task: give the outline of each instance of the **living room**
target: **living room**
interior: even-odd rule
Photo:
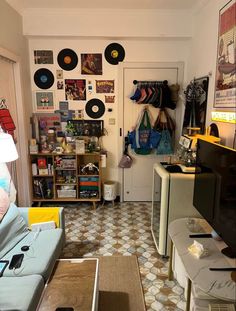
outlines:
[[[0,4],[1,19],[0,48],[1,66],[11,65],[11,70],[1,67],[0,99],[4,98],[16,126],[14,133],[18,155],[11,177],[17,190],[17,206],[23,207],[35,205],[50,206],[65,206],[65,220],[66,245],[62,253],[61,258],[121,254],[138,256],[145,302],[147,310],[181,310],[185,308],[185,300],[184,293],[178,283],[168,282],[167,275],[169,261],[158,254],[150,229],[152,208],[153,164],[161,162],[176,162],[176,153],[155,156],[139,155],[128,145],[128,155],[133,161],[131,168],[120,168],[119,164],[123,154],[125,137],[135,124],[144,105],[136,105],[130,98],[138,88],[132,81],[168,80],[169,86],[180,84],[176,109],[169,109],[171,118],[175,120],[174,152],[176,150],[182,133],[185,110],[187,86],[196,79],[206,77],[208,82],[207,106],[205,111],[204,130],[201,134],[206,134],[206,129],[210,130],[213,122],[217,127],[220,144],[235,149],[235,102],[220,104],[216,102],[216,88],[219,33],[219,20],[229,2],[224,0],[192,1],[150,1],[149,3],[129,1],[116,3],[73,1],[69,4],[64,2],[24,1],[3,0]],[[36,144],[41,152],[43,144],[35,134],[32,117],[45,117],[50,114],[55,116],[63,109],[76,115],[78,125],[80,112],[83,116],[82,120],[97,122],[101,121],[103,133],[98,140],[105,164],[101,165],[98,180],[86,179],[79,174],[75,177],[85,184],[89,181],[89,187],[99,182],[98,195],[94,200],[91,196],[88,204],[76,186],[65,191],[76,193],[73,200],[59,197],[64,188],[60,186],[54,190],[54,197],[49,200],[34,196],[32,180],[39,178],[32,175],[32,164],[39,164],[35,159],[37,155],[29,152]],[[115,186],[115,202],[105,201],[102,185],[111,180]],[[83,71],[82,64],[91,55],[98,58],[96,64],[99,68],[93,74]],[[50,93],[53,98],[51,107],[46,112],[37,98],[43,93]],[[80,93],[70,99],[65,89],[71,87],[73,82],[86,91],[85,100]],[[14,73],[14,95],[7,98],[8,80],[6,72],[10,78],[12,69]],[[81,165],[98,162],[90,157],[88,162],[80,153],[75,155],[78,170]],[[157,120],[157,108],[147,106],[152,119]],[[118,59],[106,56],[110,47],[118,53]],[[49,87],[42,86],[45,77],[50,81],[51,73],[53,81]],[[58,154],[56,152],[46,164],[56,163]],[[69,59],[77,59],[77,63],[67,70]],[[49,52],[49,61],[44,62],[42,52]],[[56,177],[50,177],[57,186]],[[4,178],[5,169],[1,169],[1,174]],[[235,83],[235,71],[231,76]],[[56,144],[59,151],[64,147]],[[92,105],[90,112],[88,102]],[[45,71],[40,75],[42,67]]]

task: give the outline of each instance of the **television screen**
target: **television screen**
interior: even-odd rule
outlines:
[[[227,244],[228,248],[222,251],[226,255],[230,257],[236,257],[236,151],[229,148],[202,140],[198,140],[197,145],[196,166],[201,168],[201,173],[196,174],[195,177],[193,203],[195,207],[223,240]]]

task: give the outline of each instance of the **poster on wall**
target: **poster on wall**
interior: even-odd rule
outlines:
[[[51,50],[34,50],[34,60],[35,64],[53,64],[53,51]]]
[[[97,53],[93,54],[92,53],[88,54],[81,54],[81,74],[94,75],[102,75],[102,54]]]
[[[236,41],[236,20],[235,16],[236,8],[236,0],[231,0],[220,10],[219,15],[218,43],[217,61],[216,70],[215,100],[214,107],[224,107],[222,108],[231,107],[236,107]]]
[[[68,100],[86,100],[86,80],[84,79],[65,79],[65,99]]]
[[[96,80],[96,93],[114,93],[114,80]]]
[[[40,112],[44,112],[53,111],[54,109],[53,92],[49,91],[51,92],[35,92],[36,107],[36,111]]]

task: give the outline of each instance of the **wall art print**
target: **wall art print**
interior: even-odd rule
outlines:
[[[96,80],[96,93],[114,93],[114,80]]]
[[[95,54],[89,53],[85,54],[81,54],[81,74],[94,75],[102,75],[102,54],[98,53],[93,53]]]
[[[236,107],[236,13],[236,0],[231,0],[220,10],[219,15],[218,42],[217,60],[216,69],[215,101],[213,106],[217,108],[220,107],[226,108],[229,107]]]
[[[48,92],[37,92],[36,90],[35,94],[36,106],[36,111],[39,112],[44,112],[53,111],[55,107],[54,106],[54,95],[52,91]]]
[[[65,99],[68,100],[86,100],[86,80],[84,79],[65,79]]]
[[[35,64],[53,64],[53,51],[51,50],[34,50],[34,60]]]

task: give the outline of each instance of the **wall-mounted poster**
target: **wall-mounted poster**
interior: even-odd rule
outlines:
[[[114,93],[114,80],[96,80],[96,93]]]
[[[65,96],[66,100],[86,100],[86,80],[84,79],[66,79],[65,82]]]
[[[51,50],[34,50],[34,60],[35,64],[53,64],[53,51]]]
[[[53,93],[53,92],[49,91],[51,92],[36,92],[36,111],[41,112],[45,111],[46,112],[54,110]]]
[[[215,101],[214,103],[214,107],[236,107],[236,41],[236,20],[235,16],[236,8],[236,0],[231,0],[220,10],[219,19],[218,42],[217,64],[216,69]]]
[[[93,54],[89,53],[91,54],[81,54],[81,74],[94,75],[102,75],[102,54],[97,53]]]

